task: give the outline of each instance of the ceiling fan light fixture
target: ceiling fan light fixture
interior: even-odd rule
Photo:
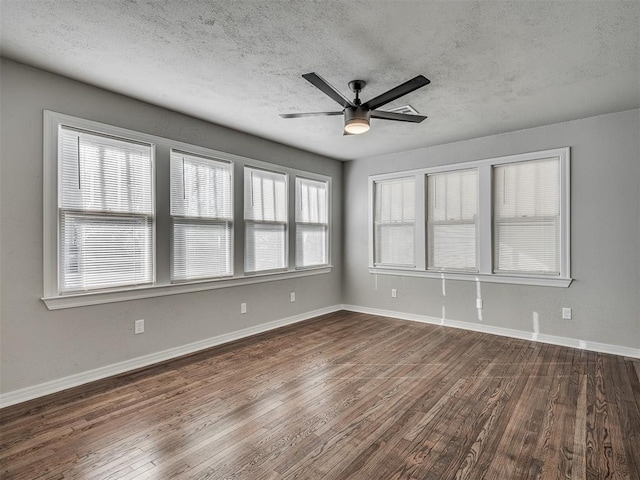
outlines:
[[[357,118],[348,121],[345,125],[345,131],[348,133],[353,135],[367,132],[370,128],[369,120],[363,119],[357,119]]]
[[[344,130],[348,134],[355,135],[367,132],[370,128],[370,111],[359,107],[354,108],[348,108],[344,110],[345,124]]]

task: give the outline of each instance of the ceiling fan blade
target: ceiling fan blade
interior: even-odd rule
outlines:
[[[297,113],[283,114],[279,114],[280,117],[285,118],[300,118],[305,117],[324,116],[328,116],[343,115],[343,111],[334,111],[332,112],[315,112]]]
[[[325,80],[314,72],[310,73],[304,74],[301,76],[311,83],[324,93],[330,97],[344,108],[355,105],[349,100],[345,97],[336,89],[332,86]]]
[[[373,110],[370,114],[372,118],[377,118],[387,120],[407,122],[419,123],[428,118],[425,116],[399,113],[382,111],[377,110]]]
[[[388,103],[417,89],[429,84],[431,81],[422,75],[418,75],[404,83],[374,98],[363,104],[363,108],[368,108],[372,110]]]

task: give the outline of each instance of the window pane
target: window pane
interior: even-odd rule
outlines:
[[[327,254],[327,227],[323,225],[316,225],[298,224],[296,230],[296,265],[302,267],[321,265],[325,265],[328,263]]]
[[[381,224],[376,226],[376,240],[375,244],[376,248],[375,255],[376,259],[376,263],[392,265],[403,265],[410,266],[414,264],[414,224]]]
[[[59,132],[59,250],[59,291],[64,292],[148,284],[154,281],[153,244],[153,158],[151,146],[116,138],[60,127]]]
[[[413,222],[415,219],[415,180],[413,176],[405,178],[376,182],[375,185],[376,190],[375,195],[375,220],[378,222],[390,223],[388,222]]]
[[[188,155],[180,152],[172,151],[171,156],[171,214],[189,217],[227,219],[232,219],[231,171],[232,164]]]
[[[427,232],[428,268],[477,271],[477,224],[478,198],[478,176],[477,169],[433,174],[427,176]]]
[[[495,271],[510,273],[530,273],[560,275],[560,167],[558,158],[541,160],[522,162],[494,167],[494,203]]]
[[[246,245],[245,258],[245,271],[250,272],[279,269],[286,268],[286,260],[285,256],[286,252],[286,226],[282,224],[259,223],[248,221],[246,225],[245,241]]]
[[[247,220],[264,221],[287,222],[287,178],[286,174],[279,173],[250,168],[245,168],[245,193],[244,218]]]
[[[328,264],[328,182],[307,179],[296,177],[296,267],[307,267]]]
[[[477,271],[476,242],[476,225],[475,224],[435,224],[430,226],[429,265],[430,268],[438,268]]]
[[[328,182],[307,179],[296,177],[296,222],[323,224],[328,223],[328,213],[327,209],[328,199]]]
[[[61,128],[59,137],[61,166],[59,172],[59,206],[68,209],[102,212],[153,214],[152,150],[150,146],[75,131]]]
[[[231,174],[232,164],[207,158],[191,155],[177,151],[172,151],[170,168],[171,200],[171,213],[173,217],[172,258],[172,280],[181,281],[232,275],[232,219],[233,215]]]
[[[124,217],[62,212],[60,220],[60,291],[72,291],[146,284],[153,282],[153,262],[152,245],[153,241],[152,222],[148,217]]]
[[[375,182],[374,201],[374,262],[378,264],[411,266],[415,265],[415,245],[414,241],[415,231],[414,225],[415,217],[415,177],[405,177],[396,179]]]
[[[227,222],[206,223],[202,222],[190,222],[186,220],[175,220],[173,226],[173,267],[172,278],[176,280],[183,280],[212,277],[232,275],[231,242],[231,225]]]
[[[244,175],[245,249],[245,272],[253,272],[286,268],[288,264],[287,257],[287,175],[285,174],[246,167]]]

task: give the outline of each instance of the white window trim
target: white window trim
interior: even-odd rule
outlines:
[[[244,203],[243,206],[243,213],[244,231],[246,234],[246,222],[252,222],[255,224],[261,224],[284,225],[285,229],[285,253],[284,251],[285,267],[279,268],[250,271],[246,270],[247,259],[246,240],[246,236],[243,246],[243,271],[245,276],[251,276],[276,273],[290,271],[291,262],[290,254],[292,249],[290,243],[291,237],[290,233],[291,209],[291,200],[290,177],[289,172],[285,169],[276,169],[272,164],[269,168],[262,166],[255,166],[255,163],[250,165],[246,164],[243,169],[261,170],[266,172],[285,176],[285,182],[287,209],[287,222],[269,221],[264,221],[248,220],[244,218]],[[243,183],[243,200],[245,192],[246,186]],[[243,178],[245,177],[243,171]]]
[[[368,211],[369,261],[369,272],[373,274],[392,275],[512,284],[563,287],[568,287],[572,281],[570,273],[570,147],[560,148],[514,155],[405,171],[373,175],[369,176],[369,207]],[[492,167],[498,165],[539,159],[557,157],[560,161],[560,276],[538,275],[502,274],[493,273],[493,248],[492,197]],[[478,214],[478,272],[468,272],[427,269],[426,254],[426,204],[425,191],[426,175],[465,169],[477,168],[479,185]],[[374,185],[376,181],[398,178],[416,176],[416,208],[415,267],[393,267],[374,264]]]
[[[424,184],[420,186],[419,177],[415,175],[410,174],[408,175],[400,175],[387,178],[375,178],[371,183],[371,191],[370,198],[372,205],[370,220],[370,253],[371,265],[377,268],[387,268],[394,269],[415,268],[426,260],[418,257],[423,249],[417,249],[414,243],[414,260],[413,265],[407,264],[397,264],[378,262],[375,261],[375,231],[376,227],[375,216],[375,200],[376,183],[382,181],[400,179],[408,179],[413,177],[414,183],[414,198],[425,195]],[[414,214],[414,218],[413,222],[402,222],[413,225],[414,235],[414,240],[419,237],[418,227],[420,215],[425,215],[425,209],[417,210],[422,205],[418,203],[415,207]],[[396,223],[392,221],[390,224]],[[426,230],[426,223],[424,227]],[[426,256],[426,249],[424,253]]]
[[[321,265],[305,266],[296,266],[295,251],[292,259],[295,270],[300,271],[311,270],[321,268],[325,268],[331,265],[331,237],[332,233],[331,222],[331,213],[332,205],[331,198],[332,186],[331,177],[315,175],[305,172],[301,172],[294,175],[293,183],[295,191],[293,197],[294,213],[293,217],[294,219],[293,246],[296,247],[296,241],[295,236],[297,232],[298,221],[297,223],[295,215],[296,202],[298,197],[298,193],[295,186],[297,177],[298,178],[318,181],[327,183],[327,253],[327,263]],[[325,224],[317,224],[321,226]]]
[[[176,148],[170,148],[169,162],[173,153],[189,155],[213,162],[226,163],[230,165],[231,197],[232,218],[229,223],[231,224],[230,240],[231,244],[230,252],[231,258],[231,273],[203,278],[189,279],[174,279],[174,232],[173,225],[176,218],[180,218],[189,220],[195,217],[181,216],[175,216],[171,214],[171,209],[169,209],[169,215],[171,219],[172,226],[170,234],[171,248],[170,247],[171,283],[176,284],[182,284],[194,282],[234,278],[235,238],[235,219],[233,214],[235,207],[235,184],[234,186],[235,178],[234,163],[230,160],[201,153],[197,153]],[[196,219],[195,222],[202,221],[205,223],[208,219]],[[171,167],[169,164],[169,171]]]
[[[158,269],[154,267],[155,285],[77,293],[61,294],[58,289],[58,128],[62,125],[150,144],[155,147],[155,160],[166,157],[167,182],[157,182],[159,165],[155,165],[156,183],[154,188],[156,205],[155,210],[156,220],[164,216],[165,223],[170,217],[169,204],[169,152],[173,149],[230,162],[233,166],[232,178],[236,178],[237,172],[245,166],[284,172],[290,177],[297,176],[329,182],[329,198],[331,198],[331,178],[325,175],[273,164],[186,143],[55,112],[44,110],[43,161],[43,295],[41,299],[49,310],[61,309],[209,290],[330,273],[333,267],[330,255],[328,265],[295,270],[295,246],[294,229],[288,228],[288,243],[289,267],[285,270],[245,274],[237,266],[236,240],[233,240],[234,276],[171,283],[170,264],[170,229],[165,232],[156,232],[155,239],[160,235],[168,235],[163,241],[166,247],[166,278],[158,276]],[[240,236],[244,245],[244,223],[242,214],[234,207],[233,229],[235,236]],[[293,222],[291,216],[295,209],[290,203],[295,201],[294,195],[289,194],[289,223]],[[154,265],[158,266],[158,250],[154,244]],[[166,198],[166,205],[160,206],[159,197]],[[162,183],[166,183],[166,193],[157,194],[165,187]],[[333,219],[329,210],[329,225]],[[231,187],[236,192],[236,184]]]

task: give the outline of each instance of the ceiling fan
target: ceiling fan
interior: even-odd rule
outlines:
[[[376,110],[376,109],[394,100],[430,83],[428,79],[421,74],[364,103],[360,100],[359,95],[366,86],[365,80],[352,80],[348,85],[355,94],[355,98],[352,102],[344,96],[319,75],[314,72],[301,75],[307,80],[343,107],[342,111],[318,112],[279,114],[283,118],[296,118],[316,116],[327,116],[344,115],[344,135],[351,135],[364,133],[370,129],[370,117],[385,120],[419,123],[428,117],[424,116]]]

